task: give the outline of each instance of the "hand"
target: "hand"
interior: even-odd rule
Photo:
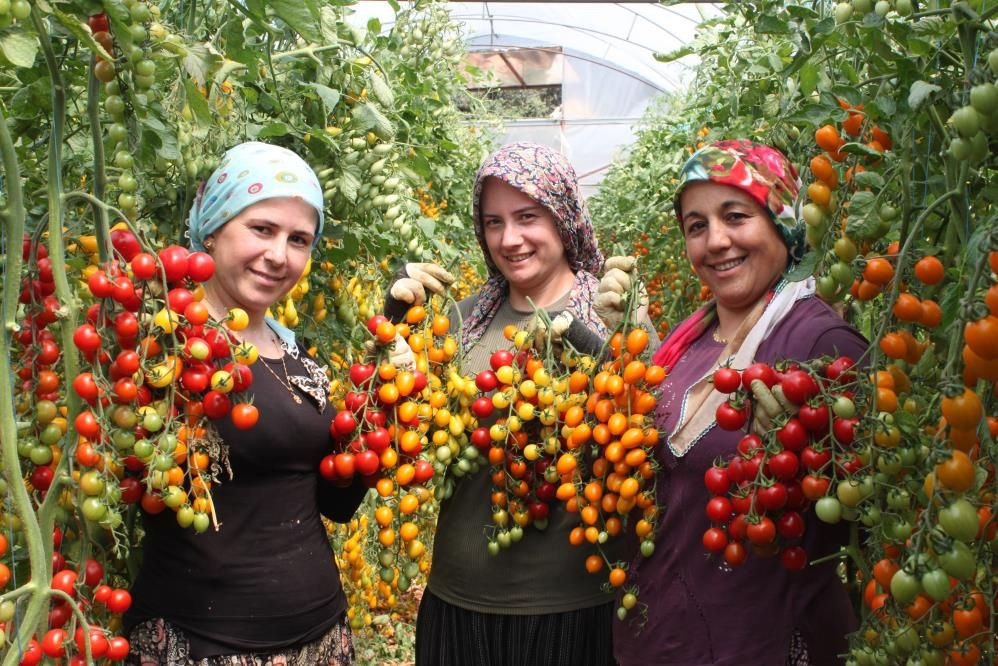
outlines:
[[[397,334],[391,344],[388,361],[399,370],[412,372],[416,370],[416,361],[415,354],[402,336]],[[364,344],[365,350],[369,356],[373,356],[377,348],[377,343],[373,340],[367,340]]]
[[[533,343],[536,350],[543,353],[549,343],[553,348],[561,346],[563,337],[570,327],[574,316],[569,312],[563,311],[551,319],[550,328],[545,321],[536,315],[530,328],[533,333]]]
[[[594,303],[596,313],[602,318],[609,328],[616,328],[623,320],[627,305],[627,297],[631,290],[632,284],[636,277],[635,267],[637,258],[633,256],[615,256],[607,259]],[[632,316],[632,323],[644,321],[647,317],[648,296],[641,286],[639,302]]]
[[[760,379],[753,379],[750,386],[751,391],[756,402],[751,427],[752,432],[763,436],[773,428],[774,424],[781,425],[788,418],[796,415],[799,410],[799,406],[793,403],[784,396],[781,386],[777,384],[771,389]]]
[[[389,291],[392,298],[410,305],[421,305],[427,301],[426,290],[439,294],[443,294],[447,287],[455,281],[455,277],[443,268],[433,263],[406,263],[404,270],[405,276],[393,283]]]

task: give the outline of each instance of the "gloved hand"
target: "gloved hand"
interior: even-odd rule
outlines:
[[[404,268],[405,276],[398,279],[391,286],[389,292],[392,298],[410,305],[421,305],[427,301],[426,289],[434,293],[441,294],[455,281],[455,277],[443,268],[433,263],[407,263]]]
[[[796,415],[799,410],[799,406],[793,403],[784,396],[782,389],[778,383],[771,389],[760,379],[754,379],[751,383],[750,388],[756,403],[753,413],[753,420],[751,426],[752,432],[762,436],[772,429],[779,419],[780,425],[785,419]]]
[[[563,337],[570,327],[574,318],[570,312],[564,310],[552,319],[549,327],[546,321],[536,315],[529,329],[533,334],[533,344],[536,350],[543,353],[549,344],[558,352],[557,348],[561,346]]]
[[[611,329],[616,328],[623,320],[627,304],[626,300],[636,276],[635,267],[637,258],[633,256],[615,256],[607,259],[594,303],[595,311]],[[632,324],[647,320],[648,296],[642,285],[640,289],[639,303],[632,313]]]
[[[395,338],[392,342],[389,352],[389,362],[401,371],[403,370],[411,372],[416,371],[416,363],[415,354],[402,336],[397,334]],[[367,340],[364,344],[365,350],[369,356],[374,356],[378,344],[373,340]]]

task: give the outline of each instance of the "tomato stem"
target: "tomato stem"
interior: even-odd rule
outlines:
[[[97,57],[92,55],[90,61],[87,94],[88,119],[90,124],[94,157],[94,170],[93,179],[94,197],[102,202],[106,195],[106,178],[104,147],[101,133],[100,112],[100,84],[93,72]],[[111,247],[108,216],[108,207],[91,201],[95,220],[98,256],[102,266],[109,260]]]

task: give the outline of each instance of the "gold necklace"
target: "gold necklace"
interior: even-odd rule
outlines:
[[[282,380],[280,376],[273,370],[270,368],[265,359],[263,359],[263,365],[289,393],[297,405],[298,404],[302,404],[302,399],[294,390],[290,382],[290,377],[286,365],[285,356],[286,354],[280,344],[277,344],[282,351],[281,360],[285,376],[285,380]]]
[[[712,333],[712,336],[715,342],[722,344],[726,344],[730,341],[726,338],[723,338],[718,335],[718,328],[715,328]]]

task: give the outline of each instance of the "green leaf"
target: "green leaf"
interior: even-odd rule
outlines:
[[[657,61],[665,63],[673,62],[687,56],[694,54],[697,51],[691,46],[684,46],[672,51],[663,53],[655,53],[654,57]]]
[[[381,33],[382,27],[380,20],[373,16],[367,23],[367,29],[369,33],[373,35],[377,35]]]
[[[225,47],[225,54],[227,58],[246,65],[249,72],[256,72],[256,63],[260,57],[259,49],[245,48],[245,34],[241,17],[232,19],[226,23],[221,32],[222,37]]]
[[[848,211],[849,215],[846,230],[847,235],[855,239],[864,240],[872,238],[878,232],[880,225],[880,220],[875,208],[876,196],[870,192],[861,191],[855,193],[850,200]]]
[[[371,89],[375,98],[383,107],[390,108],[394,106],[395,97],[391,87],[379,72],[372,71],[370,75]]]
[[[339,36],[338,32],[340,20],[339,16],[336,11],[330,6],[323,5],[320,10],[320,17],[319,21],[322,40],[325,45],[333,45],[339,43]]]
[[[356,202],[361,183],[359,171],[356,166],[351,165],[344,169],[337,180],[338,189],[345,198],[352,203]]]
[[[156,116],[150,115],[144,119],[142,124],[144,133],[148,131],[152,132],[158,140],[159,144],[158,148],[155,150],[154,157],[158,156],[166,160],[170,160],[181,159],[182,156],[174,132],[170,129]]]
[[[310,82],[307,85],[314,89],[323,103],[327,114],[332,114],[340,100],[341,96],[339,92],[321,84]]]
[[[819,254],[811,249],[804,256],[790,271],[785,274],[787,279],[792,282],[797,282],[802,281],[814,274],[819,260]]]
[[[56,8],[52,8],[52,14],[57,18],[61,25],[65,28],[83,44],[97,55],[107,60],[113,60],[113,56],[107,53],[104,49],[94,38],[89,26],[76,18],[65,13]]]
[[[910,89],[908,97],[908,105],[913,111],[919,108],[935,93],[941,90],[939,86],[920,80],[913,83]]]
[[[833,33],[836,27],[835,21],[833,17],[828,17],[818,22],[812,27],[811,32],[812,36],[825,35]]]
[[[394,128],[391,122],[375,105],[370,102],[365,102],[354,107],[352,114],[354,126],[360,131],[373,130],[381,139],[390,139],[394,134]]]
[[[839,150],[844,153],[874,158],[881,158],[884,154],[858,142],[850,142],[843,145]]]
[[[185,45],[184,54],[181,61],[183,69],[194,79],[198,86],[205,86],[209,75],[223,64],[223,57],[209,44],[190,43]]]
[[[4,35],[0,40],[0,51],[10,64],[16,67],[29,67],[33,65],[38,48],[38,41],[30,35],[22,32],[14,32]]]
[[[883,188],[885,184],[885,180],[878,172],[869,170],[852,174],[856,187],[872,188],[878,190]]]
[[[416,220],[416,224],[427,238],[433,238],[436,227],[434,220],[425,216],[421,216]]]
[[[283,122],[274,122],[264,127],[257,133],[256,138],[261,139],[273,137],[285,136],[290,132],[290,128]]]
[[[809,62],[799,70],[799,76],[800,90],[803,95],[809,95],[815,91],[817,87],[819,76],[818,71],[816,66]]]
[[[318,13],[314,3],[308,0],[269,0],[269,5],[273,12],[306,40],[310,42],[319,42],[322,38]]]
[[[799,5],[790,5],[786,7],[788,15],[798,19],[815,19],[819,17],[819,14],[810,8]]]
[[[209,126],[212,121],[212,115],[207,101],[198,88],[192,79],[185,79],[184,84],[187,104],[199,126],[204,127]]]
[[[790,30],[786,20],[776,15],[767,13],[759,17],[755,23],[755,30],[757,34],[788,34]]]

